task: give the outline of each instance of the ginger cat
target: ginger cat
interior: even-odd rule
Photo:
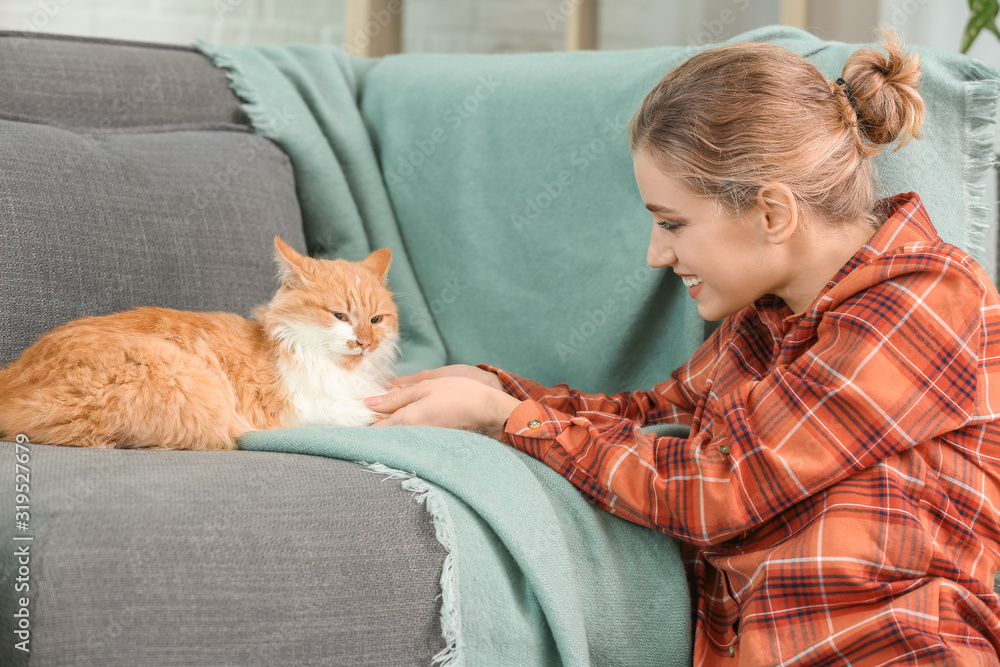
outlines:
[[[0,373],[0,436],[9,441],[24,433],[32,442],[85,447],[210,450],[235,449],[237,438],[250,431],[292,426],[326,425],[367,426],[376,418],[362,398],[384,392],[397,354],[398,313],[385,281],[392,256],[388,248],[374,251],[364,261],[322,260],[302,256],[275,237],[281,286],[269,304],[255,309],[252,321],[234,314],[191,312],[149,307],[103,316],[81,318],[51,330]]]

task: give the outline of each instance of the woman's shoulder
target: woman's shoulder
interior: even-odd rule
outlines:
[[[839,330],[847,327],[853,332],[879,339],[893,338],[913,342],[912,350],[920,349],[920,341],[929,346],[949,340],[962,341],[961,348],[970,343],[974,350],[981,341],[980,331],[1000,331],[1000,296],[986,272],[962,249],[939,239],[921,241],[906,247],[899,247],[858,268],[829,293],[830,303],[822,318]],[[991,346],[995,336],[988,336]]]
[[[884,216],[883,224],[856,257],[844,282],[856,289],[869,289],[881,284],[889,290],[902,284],[926,283],[927,289],[960,290],[967,296],[996,298],[996,289],[991,278],[979,263],[965,250],[941,238],[917,192],[908,192],[884,199],[878,204]]]
[[[862,273],[870,273],[870,279],[891,289],[907,286],[912,290],[922,286],[923,290],[952,291],[956,298],[977,302],[984,300],[994,303],[1000,303],[1000,297],[992,279],[983,267],[965,250],[938,237],[912,243],[895,248],[872,260],[869,270]]]

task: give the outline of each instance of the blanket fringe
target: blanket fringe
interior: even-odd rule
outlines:
[[[194,46],[218,68],[224,70],[231,90],[244,103],[240,106],[249,118],[255,133],[267,139],[275,140],[279,139],[281,124],[264,106],[258,93],[246,80],[245,76],[234,59],[225,53],[217,46],[204,40],[197,39]]]
[[[413,498],[431,514],[436,538],[446,551],[440,583],[442,604],[440,613],[442,634],[445,640],[445,647],[433,657],[432,663],[444,667],[460,667],[463,663],[459,650],[459,640],[461,629],[461,619],[459,607],[458,588],[453,552],[455,540],[451,519],[446,503],[437,489],[413,474],[391,468],[379,463],[370,464],[365,462],[358,462],[371,472],[382,475],[386,478],[400,481],[403,489],[411,492]]]
[[[997,109],[997,87],[996,72],[991,68],[977,61],[971,61],[966,91],[967,121],[965,132],[967,145],[964,175],[966,210],[966,245],[975,258],[987,268],[992,276],[997,268],[985,260],[991,256],[990,233],[993,225],[990,219],[991,206],[985,200],[985,178],[994,160],[995,140],[994,133]]]

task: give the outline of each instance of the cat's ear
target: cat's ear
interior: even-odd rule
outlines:
[[[304,257],[275,235],[275,244],[277,251],[275,258],[278,268],[278,276],[284,286],[292,288],[301,287],[307,284],[303,262]]]
[[[366,267],[380,277],[384,284],[387,278],[387,274],[390,266],[392,257],[390,248],[386,247],[372,252],[362,263]]]

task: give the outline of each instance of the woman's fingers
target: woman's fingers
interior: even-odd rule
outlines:
[[[396,386],[392,388],[384,394],[375,396],[368,397],[364,399],[365,404],[374,411],[382,413],[391,413],[404,406],[416,399],[417,384],[404,386]]]
[[[416,399],[410,395],[415,390],[415,386],[393,388],[385,394],[366,398],[364,402],[370,408],[375,411],[378,417],[372,426],[377,427],[391,426],[401,424],[400,418],[396,412]]]
[[[392,378],[389,381],[390,385],[395,386],[406,386],[415,384],[425,378],[427,371],[421,371],[417,373],[405,376],[400,376]]]
[[[519,400],[472,378],[459,376],[430,378],[413,385],[394,387],[384,394],[365,398],[365,404],[374,411],[386,415],[384,419],[376,420],[372,425],[377,427],[397,425],[417,425],[464,429],[488,434],[500,438],[503,423],[515,407],[520,404]]]
[[[424,370],[414,374],[392,378],[389,382],[393,386],[401,387],[415,384],[427,380],[450,377],[461,377],[473,379],[492,387],[500,389],[499,380],[494,373],[487,372],[474,366],[463,364],[453,364],[445,366]]]

